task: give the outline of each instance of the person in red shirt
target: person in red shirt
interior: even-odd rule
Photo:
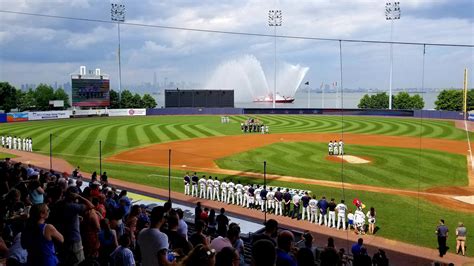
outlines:
[[[204,208],[204,210],[202,213],[201,211],[200,218],[206,225],[208,222],[208,216],[209,210],[208,208]]]

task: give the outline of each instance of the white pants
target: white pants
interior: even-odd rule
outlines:
[[[310,207],[308,206],[304,207],[303,205],[302,210],[302,220],[305,220],[305,212],[307,215],[307,219],[310,220]]]
[[[192,196],[196,196],[197,198],[198,194],[198,188],[197,184],[193,184],[192,187],[191,194]]]
[[[215,200],[220,201],[220,197],[219,190],[218,188],[214,188],[213,194],[214,194],[212,198],[214,199],[212,200],[217,199]]]
[[[258,197],[256,197],[255,205],[259,206],[261,203],[261,199],[259,195]]]
[[[242,205],[243,197],[241,190],[239,193],[239,190],[236,194],[236,204],[238,205]]]
[[[279,215],[282,216],[282,205],[281,201],[276,200],[275,203],[275,215]]]
[[[275,205],[275,201],[273,199],[271,200],[267,200],[267,208],[269,209],[273,209]]]
[[[314,223],[312,222],[317,223],[318,221],[318,214],[317,209],[311,209],[310,207],[310,211],[309,218],[310,223]]]
[[[190,186],[188,182],[186,185],[185,183],[184,189],[184,193],[185,195],[189,195],[190,190]]]
[[[207,187],[207,198],[212,200],[214,199],[213,195],[214,197],[213,192],[213,188],[211,187]]]
[[[320,212],[319,217],[319,225],[322,225],[324,222],[324,225],[327,225],[328,223],[327,218],[327,214],[324,214],[323,216],[322,212]]]
[[[261,210],[264,211],[265,211],[266,205],[266,200],[260,199]]]
[[[249,197],[248,194],[244,194],[243,197],[243,199],[241,205],[243,207],[247,206],[248,198]]]
[[[247,204],[247,208],[249,208],[252,203],[253,205],[255,200],[254,197],[250,196],[249,196],[248,199]]]
[[[338,215],[337,225],[337,229],[341,228],[340,227],[341,222],[342,224],[343,231],[344,230],[346,230],[345,216],[341,215]]]
[[[201,186],[200,190],[200,194],[199,197],[202,198],[206,198],[206,188]]]
[[[234,193],[235,192],[232,191],[228,192],[227,203],[233,202],[231,203],[234,204],[235,204],[235,200]],[[232,198],[232,202],[231,200]]]
[[[336,227],[335,222],[336,216],[335,211],[329,211],[329,214],[328,227],[332,227],[334,228]]]
[[[227,191],[226,190],[222,190],[221,193],[222,198],[222,202],[226,202],[227,196]]]

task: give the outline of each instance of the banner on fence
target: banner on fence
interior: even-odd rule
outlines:
[[[84,110],[78,109],[77,110],[73,110],[72,113],[73,116],[100,116],[107,115],[109,110],[105,109],[88,109]]]
[[[41,120],[60,119],[66,119],[70,118],[71,114],[71,111],[67,110],[63,110],[65,111],[52,111],[32,112],[28,112],[28,120]]]
[[[7,121],[7,114],[3,113],[0,113],[0,123],[6,123]]]
[[[7,122],[17,122],[28,121],[28,113],[24,112],[26,113],[7,113]]]
[[[145,116],[146,114],[146,109],[109,109],[108,112],[109,116]]]

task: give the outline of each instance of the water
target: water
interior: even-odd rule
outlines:
[[[234,98],[236,102],[244,102],[259,97],[263,97],[272,94],[274,87],[274,69],[264,72],[260,62],[254,55],[246,55],[235,59],[226,61],[219,65],[205,86],[206,89],[234,89]],[[293,65],[286,62],[278,62],[276,86],[276,92],[283,96],[293,96],[301,84],[309,68],[298,65]]]

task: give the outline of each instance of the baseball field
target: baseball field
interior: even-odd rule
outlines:
[[[269,185],[309,190],[319,198],[324,194],[327,198],[344,199],[349,203],[355,198],[359,198],[367,207],[375,206],[377,213],[378,236],[433,248],[437,246],[434,230],[440,217],[445,219],[452,233],[460,220],[469,230],[474,228],[474,205],[454,199],[454,196],[474,195],[474,185],[471,177],[468,138],[472,140],[473,134],[456,125],[454,121],[425,119],[345,116],[290,115],[253,115],[270,127],[270,134],[242,133],[240,123],[246,120],[247,116],[230,116],[230,124],[220,124],[220,116],[167,116],[116,118],[90,118],[2,124],[0,134],[33,138],[34,152],[45,154],[50,153],[50,133],[53,156],[64,158],[73,165],[79,165],[84,172],[99,171],[99,140],[101,145],[102,169],[111,177],[162,188],[168,188],[168,162],[172,170],[172,190],[183,192],[182,176],[188,171],[251,183],[263,183],[263,166],[265,160],[267,177]],[[328,141],[341,139],[345,142],[345,154],[343,158],[327,155]],[[449,237],[448,244],[453,252],[455,245],[455,237]],[[468,234],[468,244],[474,241],[472,234]]]

